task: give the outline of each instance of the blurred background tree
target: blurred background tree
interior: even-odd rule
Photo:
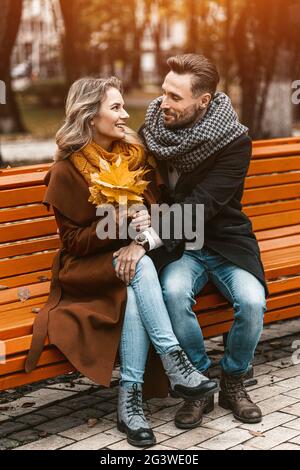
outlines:
[[[237,60],[237,73],[240,79],[241,91],[241,117],[244,123],[250,128],[252,136],[259,138],[263,137],[267,138],[276,135],[286,136],[291,134],[292,122],[291,83],[297,72],[299,60],[299,29],[296,25],[296,20],[300,13],[300,4],[295,0],[245,0],[241,8],[235,27],[233,44]]]
[[[0,105],[0,132],[22,132],[24,129],[12,89],[11,82],[11,57],[17,34],[19,28],[22,10],[22,0],[14,0],[14,3],[10,0],[2,0],[1,3],[0,28],[0,78],[6,85],[6,106]]]
[[[186,52],[203,53],[215,62],[220,72],[221,78],[220,90],[229,94],[242,120],[249,127],[252,138],[272,137],[290,135],[298,130],[299,108],[291,103],[291,82],[299,78],[300,66],[299,30],[300,0],[126,0],[13,0],[2,0],[0,24],[0,78],[6,82],[8,95],[7,106],[0,105],[0,129],[5,138],[24,131],[24,125],[34,138],[52,138],[62,119],[65,98],[69,85],[77,78],[88,75],[105,76],[116,75],[123,80],[126,93],[126,99],[132,118],[131,124],[135,127],[141,122],[148,102],[159,93],[163,77],[167,71],[166,60],[170,55]]]

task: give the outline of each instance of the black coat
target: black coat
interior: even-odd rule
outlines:
[[[249,219],[243,211],[241,201],[243,193],[245,179],[249,166],[252,153],[252,143],[250,137],[244,134],[212,156],[208,158],[190,173],[181,174],[173,192],[167,188],[167,183],[161,186],[161,202],[185,204],[204,204],[204,245],[214,250],[236,265],[252,273],[261,281],[268,296],[268,290],[258,244]],[[181,257],[184,250],[184,240],[175,239],[171,229],[171,236],[167,239],[162,238],[165,245],[148,253],[159,271],[167,264]],[[164,161],[156,159],[163,181],[168,182],[167,165]]]

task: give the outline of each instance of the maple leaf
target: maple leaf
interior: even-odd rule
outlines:
[[[135,170],[130,170],[128,161],[119,156],[117,160],[111,164],[100,157],[99,162],[100,172],[91,174],[91,180],[93,184],[89,189],[91,194],[89,201],[97,205],[105,204],[109,203],[114,204],[118,204],[126,199],[128,204],[135,203],[143,203],[143,194],[149,182],[142,179],[146,173],[151,170],[142,168]]]

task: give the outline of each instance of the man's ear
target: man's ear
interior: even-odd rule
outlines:
[[[200,105],[201,109],[206,109],[208,106],[212,98],[211,94],[209,93],[204,93],[200,98]]]

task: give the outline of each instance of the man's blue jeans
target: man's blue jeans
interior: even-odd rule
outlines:
[[[262,331],[264,313],[266,309],[265,291],[261,282],[253,275],[230,262],[211,249],[204,247],[200,250],[186,250],[180,259],[166,266],[162,271],[160,277],[164,299],[170,316],[174,332],[181,346],[193,364],[202,372],[206,370],[212,364],[206,353],[202,332],[192,307],[196,303],[195,297],[203,288],[208,281],[212,280],[219,290],[234,307],[234,321],[229,333],[223,359],[220,363],[222,368],[227,374],[240,375],[248,370]]]

